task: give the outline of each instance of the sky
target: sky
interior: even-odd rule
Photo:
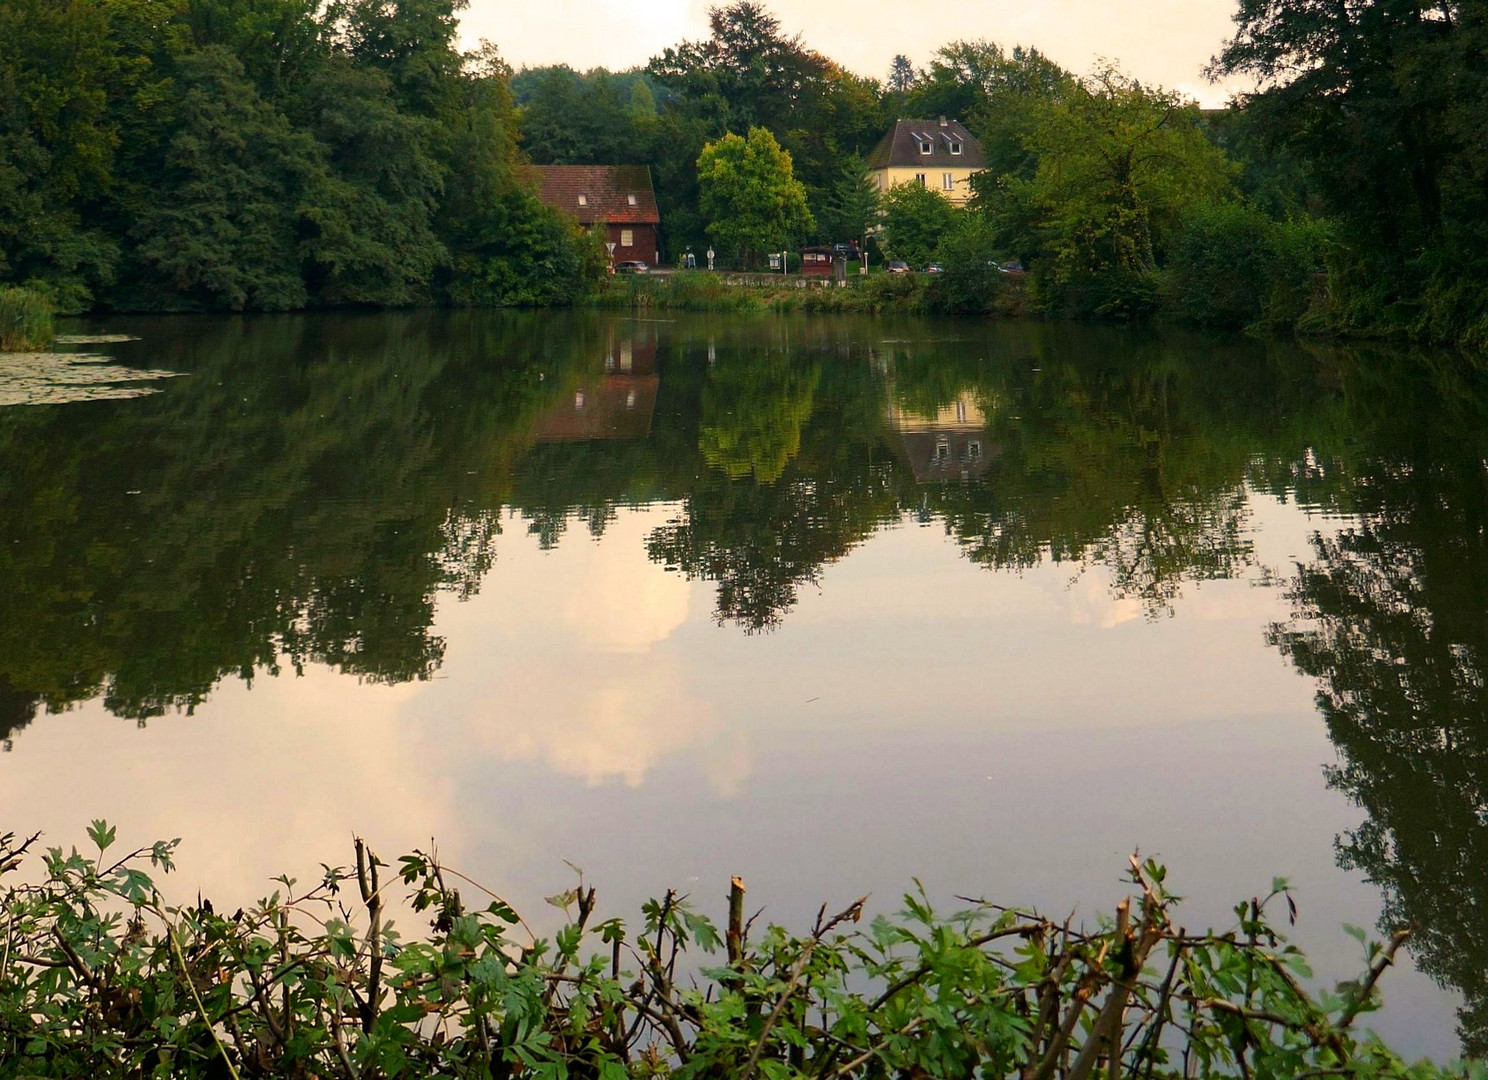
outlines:
[[[1208,84],[1201,71],[1229,34],[1237,0],[980,0],[971,4],[926,3],[921,0],[855,0],[851,3],[824,3],[820,0],[766,0],[787,32],[803,34],[806,43],[859,74],[882,77],[897,52],[922,67],[938,47],[952,40],[985,38],[1004,45],[1031,44],[1074,72],[1088,71],[1100,57],[1115,60],[1137,78],[1177,89],[1209,106],[1223,103],[1231,87]],[[581,70],[601,65],[615,70],[638,65],[680,39],[705,37],[707,0],[546,0],[542,3],[514,3],[509,0],[471,0],[463,21],[464,40],[471,46],[483,37],[495,43],[515,67],[564,63]]]

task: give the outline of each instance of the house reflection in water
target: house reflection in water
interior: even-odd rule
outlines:
[[[891,401],[887,417],[889,426],[899,434],[903,453],[917,482],[964,480],[979,476],[988,470],[991,459],[1000,454],[1001,447],[991,446],[985,417],[970,392],[963,392],[956,399],[933,412],[903,410]]]
[[[659,387],[659,378],[656,373],[657,339],[644,333],[614,338],[607,347],[602,374],[588,379],[538,421],[536,430],[538,442],[568,442],[613,439],[643,439],[648,436]]]

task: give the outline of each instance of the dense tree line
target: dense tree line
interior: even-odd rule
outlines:
[[[1225,109],[1205,111],[1171,91],[1142,83],[1111,65],[1081,76],[1064,70],[1036,50],[977,41],[951,42],[920,68],[899,55],[881,82],[854,76],[782,29],[764,7],[746,0],[711,10],[711,36],[665,50],[644,68],[621,73],[553,68],[524,71],[515,80],[522,133],[536,161],[630,161],[654,166],[668,249],[696,246],[731,233],[702,208],[697,163],[708,144],[763,127],[778,141],[806,193],[810,215],[798,221],[792,240],[842,240],[876,229],[886,253],[915,262],[952,258],[970,267],[1016,258],[1029,266],[1037,307],[1054,314],[1124,319],[1166,316],[1210,327],[1403,333],[1441,340],[1487,341],[1488,159],[1484,154],[1483,15],[1468,4],[1398,0],[1241,0],[1235,35],[1214,62],[1213,73],[1257,75],[1257,89]],[[911,192],[881,202],[865,180],[862,158],[897,117],[943,115],[961,119],[983,143],[989,160],[971,214],[944,215]],[[958,289],[958,310],[981,311],[986,290]]]
[[[552,303],[571,298],[599,270],[593,242],[538,202],[521,170],[507,71],[492,48],[462,56],[455,43],[461,0],[9,0],[0,7],[0,276],[50,293],[60,308],[287,310],[314,305],[404,305],[436,301],[464,303]]]
[[[493,47],[462,55],[455,42],[461,0],[10,0],[0,7],[0,281],[45,289],[62,308],[287,309],[318,305],[568,303],[588,293],[603,264],[596,241],[538,203],[522,162],[646,164],[653,169],[667,257],[711,243],[745,263],[780,245],[877,235],[879,254],[948,264],[955,311],[990,312],[985,266],[1017,258],[1029,268],[1034,309],[1053,314],[1133,320],[1161,315],[1211,327],[1399,333],[1441,340],[1488,342],[1488,190],[1482,12],[1457,0],[1239,0],[1234,38],[1222,46],[1213,72],[1256,77],[1256,91],[1211,112],[1109,65],[1071,74],[1034,49],[952,41],[918,67],[901,55],[881,81],[850,72],[784,29],[756,0],[711,8],[708,37],[667,47],[643,67],[618,73],[553,67],[508,72]],[[879,197],[863,160],[895,118],[945,115],[965,122],[988,154],[969,212],[948,213],[913,191]],[[741,172],[741,146],[775,171]],[[753,221],[748,207],[768,204],[771,214]]]

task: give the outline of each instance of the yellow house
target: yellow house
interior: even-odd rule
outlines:
[[[942,117],[934,120],[916,119],[899,119],[868,156],[867,165],[881,194],[900,184],[915,183],[939,192],[956,205],[964,205],[971,196],[970,177],[985,168],[986,162],[982,146],[959,122]]]

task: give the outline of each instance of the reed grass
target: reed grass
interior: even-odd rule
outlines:
[[[53,320],[54,309],[50,300],[40,292],[22,287],[0,287],[0,351],[11,352],[43,350],[51,347],[55,339]]]

